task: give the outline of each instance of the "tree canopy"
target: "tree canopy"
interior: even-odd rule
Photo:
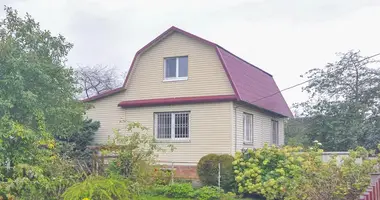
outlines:
[[[374,148],[380,141],[380,70],[374,57],[366,57],[361,55],[359,51],[348,51],[350,52],[338,54],[340,56],[339,60],[333,63],[329,63],[322,69],[312,69],[305,74],[310,81],[303,90],[310,94],[309,100],[297,105],[303,112],[303,116],[308,117],[307,129],[306,134],[310,143],[315,140],[322,142],[325,150],[346,150],[354,148],[357,146],[364,146],[368,148]]]
[[[9,7],[5,7],[6,15],[0,22],[0,117],[7,116],[9,119],[35,130],[37,129],[37,115],[46,123],[46,130],[55,135],[64,136],[74,131],[82,122],[82,118],[84,111],[84,107],[82,103],[74,98],[78,95],[78,90],[75,85],[75,81],[72,68],[65,66],[67,53],[74,46],[61,35],[53,36],[50,31],[42,30],[39,24],[28,14],[23,18],[19,17],[17,11]]]

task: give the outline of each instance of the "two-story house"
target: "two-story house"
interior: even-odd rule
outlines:
[[[95,143],[103,143],[107,141],[108,137],[113,135],[113,128],[121,128],[120,120],[138,122],[149,128],[149,133],[164,144],[171,143],[176,147],[175,151],[159,155],[159,160],[178,162],[186,162],[196,164],[202,156],[210,153],[223,154],[233,154],[243,148],[260,148],[266,143],[280,145],[284,144],[284,119],[293,116],[271,74],[264,71],[242,59],[218,45],[175,27],[171,27],[137,52],[130,67],[129,72],[122,87],[85,100],[92,103],[94,107],[87,112],[88,117],[101,122],[101,126],[95,137]]]

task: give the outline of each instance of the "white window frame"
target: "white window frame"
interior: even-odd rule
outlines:
[[[174,57],[168,57],[164,58],[164,82],[171,81],[175,81],[188,80],[189,66],[189,60],[188,56],[178,56]],[[176,77],[166,77],[166,59],[170,59],[171,58],[176,58]],[[181,57],[187,57],[187,62],[188,60],[187,67],[187,76],[185,77],[179,77],[179,58],[183,58]]]
[[[243,113],[243,138],[244,144],[253,144],[253,136],[254,120],[253,120],[254,118],[253,114],[247,113]],[[251,122],[250,132],[248,133],[247,132],[248,130],[246,129],[247,117],[249,117]],[[248,134],[249,134],[250,138],[247,138]]]
[[[279,139],[280,141],[279,130],[279,121],[274,119],[272,119],[271,122],[271,143],[274,145],[279,146],[280,144]],[[276,123],[276,132],[274,132],[274,123]]]
[[[190,141],[190,112],[188,111],[181,111],[179,112],[158,112],[154,113],[154,136],[157,141],[169,141],[167,140],[174,141]],[[171,138],[158,138],[158,129],[157,131],[158,125],[158,119],[157,115],[161,113],[170,113],[171,115]],[[186,138],[175,138],[175,115],[177,114],[188,114],[188,137]]]

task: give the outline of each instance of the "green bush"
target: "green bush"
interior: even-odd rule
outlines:
[[[230,155],[226,154],[221,155],[213,154],[208,154],[200,159],[197,166],[197,172],[202,184],[210,186],[218,186],[218,174],[219,170],[218,167],[218,163],[221,163],[221,187],[226,191],[233,191],[235,188],[235,179],[234,175],[232,162],[234,161],[234,157]]]
[[[153,185],[168,185],[170,183],[171,179],[171,174],[172,172],[170,170],[160,169],[159,165],[154,168],[154,172],[152,176],[153,181]]]
[[[378,171],[379,161],[379,155],[377,155],[377,159],[372,159],[368,158],[369,152],[362,147],[357,147],[356,150],[350,152],[348,156],[339,161],[335,155],[327,162],[304,162],[303,169],[303,176],[299,181],[298,186],[288,197],[288,199],[305,199],[322,200],[326,199],[349,200],[354,200],[359,199],[359,197],[368,187],[370,183],[370,173]],[[361,159],[361,163],[357,161]]]
[[[230,155],[226,154],[222,154],[221,156],[220,154],[219,160],[221,163],[221,188],[225,191],[235,191],[236,189],[236,185],[233,167],[232,162],[234,161],[234,157]]]
[[[150,188],[150,189],[145,192],[145,194],[152,196],[164,196],[168,193],[169,187],[168,185],[157,185]]]
[[[289,147],[279,148],[272,146],[265,145],[263,148],[255,150],[250,149],[246,152],[242,153],[237,153],[235,159],[233,162],[236,178],[235,178],[238,184],[238,193],[252,194],[257,193],[268,199],[283,199],[286,195],[296,184],[296,179],[302,175],[302,168],[303,160],[302,155],[298,153],[300,150],[299,148]]]
[[[103,177],[99,176],[90,176],[84,181],[80,183],[75,184],[66,190],[62,196],[64,200],[82,199],[87,198],[93,200],[124,200],[133,199],[132,195],[129,191],[129,184],[126,179],[108,178]]]
[[[322,162],[321,155],[322,151],[319,147],[320,143],[316,142],[312,149],[304,150],[298,147],[290,147],[286,146],[281,148],[265,145],[263,148],[255,150],[249,150],[243,153],[237,153],[234,162],[233,161],[239,193],[246,194],[259,194],[263,196],[267,199],[276,199],[295,200],[302,199],[323,200],[327,199],[344,200],[356,200],[362,194],[369,185],[370,181],[369,173],[378,171],[380,157],[378,154],[378,159],[368,159],[369,152],[363,148],[359,147],[354,151],[350,151],[350,155],[339,161],[333,156],[329,162]],[[362,162],[356,162],[359,158]]]
[[[223,190],[213,186],[206,186],[199,189],[193,189],[190,184],[171,184],[173,185],[160,186],[156,186],[152,188],[148,191],[145,194],[149,196],[164,196],[177,199],[182,198],[187,199],[210,200],[232,200],[236,196],[235,194],[230,192],[228,193],[224,193]]]
[[[203,200],[217,200],[221,198],[223,193],[223,190],[219,189],[218,187],[212,186],[205,186],[195,191],[194,195],[196,199]]]
[[[191,184],[185,183],[187,184],[172,184],[168,186],[166,186],[167,188],[165,192],[165,196],[173,198],[192,198],[194,195],[194,190]]]

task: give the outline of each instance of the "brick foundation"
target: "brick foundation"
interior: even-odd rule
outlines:
[[[174,177],[177,178],[185,179],[198,180],[199,178],[197,172],[197,166],[187,166],[179,165],[175,165],[173,166],[174,170]],[[172,169],[172,166],[164,165],[163,168],[170,170]]]

